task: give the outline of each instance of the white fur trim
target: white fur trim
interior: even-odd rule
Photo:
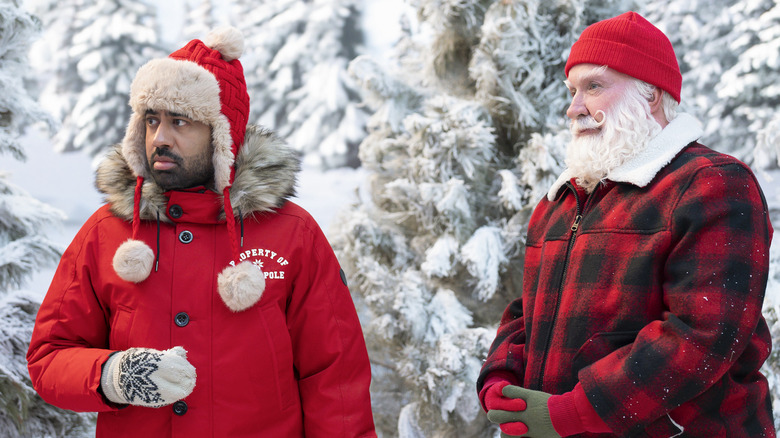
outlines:
[[[643,187],[650,183],[657,173],[670,162],[684,147],[700,138],[703,133],[701,123],[689,114],[681,113],[674,119],[655,137],[649,143],[647,147],[630,160],[613,170],[607,175],[607,179],[617,182],[625,182],[633,184],[639,187]]]
[[[259,267],[246,260],[234,266],[228,266],[218,275],[218,291],[223,301],[229,309],[235,312],[240,312],[249,308],[259,301],[265,288],[265,278],[264,274]]]
[[[219,52],[224,60],[228,62],[237,59],[243,54],[244,48],[244,38],[241,32],[234,27],[227,26],[223,26],[215,29],[210,32],[203,41],[206,46]]]
[[[151,60],[140,68],[131,86],[130,102],[133,112],[122,145],[122,154],[136,176],[149,177],[146,153],[145,126],[145,114],[147,110],[166,111],[183,114],[197,121],[210,125],[212,129],[212,139],[215,149],[213,160],[215,168],[216,189],[220,192],[229,185],[230,171],[235,159],[232,149],[233,142],[230,131],[230,122],[221,111],[220,91],[219,84],[214,75],[194,62],[167,58]]]
[[[553,184],[549,190],[546,198],[550,201],[553,201],[559,190],[563,185],[573,177],[570,169],[566,168]]]
[[[650,183],[657,173],[671,161],[684,147],[700,138],[703,133],[701,123],[690,114],[680,113],[655,137],[651,139],[647,147],[631,159],[622,165],[614,169],[607,175],[606,179],[617,182],[624,182],[643,187]],[[559,189],[568,181],[574,177],[567,167],[562,173],[548,191],[547,200],[553,201]]]
[[[138,240],[129,239],[120,245],[115,254],[113,260],[113,268],[120,278],[126,281],[137,283],[144,281],[150,275],[154,262],[155,256],[151,248],[143,242]]]

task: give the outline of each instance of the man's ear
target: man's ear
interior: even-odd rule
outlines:
[[[663,104],[663,95],[664,91],[656,86],[653,91],[651,96],[649,97],[648,102],[650,108],[650,112],[659,124],[664,128],[668,122],[664,113]]]
[[[654,87],[654,89],[651,95],[648,100],[651,110],[653,113],[658,110],[662,110],[662,100],[663,90],[658,87]]]

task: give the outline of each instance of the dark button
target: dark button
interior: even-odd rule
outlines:
[[[180,327],[184,327],[188,325],[190,319],[189,318],[188,314],[185,312],[180,312],[175,315],[175,324]]]
[[[190,231],[184,230],[186,231],[182,231],[179,235],[179,241],[185,244],[191,243],[193,239],[193,235]]]
[[[174,414],[181,416],[187,413],[188,407],[185,401],[176,401],[172,406]]]
[[[183,209],[178,205],[172,205],[169,209],[169,213],[172,218],[176,219],[180,218],[183,214]]]

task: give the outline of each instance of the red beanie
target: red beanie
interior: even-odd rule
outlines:
[[[572,47],[565,69],[567,77],[570,69],[577,64],[588,64],[605,65],[612,69],[661,88],[668,93],[679,103],[682,80],[680,69],[671,42],[660,30],[636,12],[627,12],[619,16],[598,22],[587,27]]]

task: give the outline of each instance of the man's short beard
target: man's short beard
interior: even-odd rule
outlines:
[[[567,148],[565,163],[574,176],[577,184],[589,193],[614,169],[623,164],[645,148],[651,139],[662,130],[661,126],[652,116],[648,102],[635,85],[631,84],[623,95],[620,101],[615,103],[608,113],[600,111],[603,116],[601,122],[597,122],[593,116],[584,116],[571,122],[570,127],[573,137]],[[598,134],[578,135],[583,129],[602,128]]]
[[[157,148],[153,154],[152,159],[157,155],[166,156],[170,158],[179,165],[172,170],[166,171],[161,171],[155,170],[151,164],[150,169],[152,179],[165,191],[171,190],[184,189],[200,186],[205,186],[208,188],[213,185],[214,177],[214,168],[211,156],[214,155],[212,151],[208,150],[202,155],[192,158],[187,162],[177,155],[164,148]]]

